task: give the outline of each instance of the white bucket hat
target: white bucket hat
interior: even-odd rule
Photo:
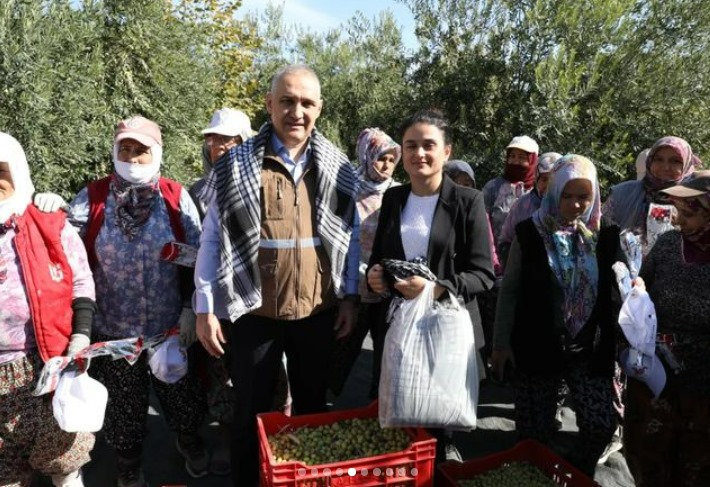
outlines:
[[[243,142],[252,137],[253,133],[249,118],[245,113],[239,110],[228,108],[222,108],[213,114],[209,127],[201,131],[203,135],[212,134],[222,135],[231,137],[240,136]]]

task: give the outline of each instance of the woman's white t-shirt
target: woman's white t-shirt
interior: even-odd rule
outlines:
[[[439,193],[429,196],[418,196],[410,192],[409,196],[402,212],[400,232],[405,254],[406,261],[410,261],[417,257],[422,257],[426,259],[433,217],[439,197]]]

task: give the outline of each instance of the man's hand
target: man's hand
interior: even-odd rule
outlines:
[[[224,350],[222,346],[226,341],[223,335],[221,326],[219,321],[215,315],[211,313],[198,313],[196,323],[197,337],[207,352],[213,357],[218,358],[224,354]]]
[[[340,303],[337,317],[334,329],[336,333],[335,339],[339,340],[348,336],[352,332],[357,314],[357,306],[354,302],[346,300],[341,300]]]

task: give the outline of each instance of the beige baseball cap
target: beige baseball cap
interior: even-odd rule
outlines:
[[[525,152],[538,154],[539,150],[539,146],[535,140],[528,136],[515,136],[507,146],[506,150],[510,149],[515,148],[525,151]]]
[[[699,170],[701,171],[696,171],[686,180],[672,187],[663,190],[661,191],[673,197],[683,198],[696,197],[710,192],[710,170]]]
[[[147,147],[158,145],[162,146],[162,139],[160,127],[154,122],[141,116],[135,116],[118,123],[114,136],[115,143],[125,139],[132,139],[137,141]]]

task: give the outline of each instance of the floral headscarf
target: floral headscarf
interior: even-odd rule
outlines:
[[[686,179],[695,170],[694,156],[691,148],[687,141],[681,138],[672,136],[668,136],[660,139],[651,147],[646,159],[646,173],[642,180],[647,194],[652,195],[652,199],[660,198],[667,202],[666,196],[658,192]],[[652,175],[650,169],[656,152],[663,147],[668,147],[672,149],[679,155],[683,162],[683,168],[682,173],[679,179],[670,181],[666,181],[659,179]]]
[[[357,174],[360,182],[360,195],[364,196],[375,193],[382,193],[389,188],[392,182],[392,178],[383,178],[374,167],[374,162],[378,160],[383,155],[390,152],[394,153],[395,165],[398,163],[401,157],[401,146],[394,141],[390,136],[378,128],[367,128],[362,131],[358,137],[356,147],[359,163],[360,165],[357,170]]]
[[[0,202],[0,225],[7,220],[13,215],[22,215],[27,207],[32,202],[32,196],[35,190],[30,176],[30,172],[24,150],[18,141],[13,137],[6,133],[0,132],[0,162],[8,163],[10,173],[12,177],[14,192],[10,197]]]
[[[543,174],[551,172],[555,164],[562,156],[561,154],[554,152],[548,152],[540,155],[538,159],[537,167],[536,172],[536,180]]]
[[[551,180],[540,207],[533,215],[533,221],[544,242],[550,268],[563,290],[564,299],[563,312],[564,323],[571,336],[575,337],[589,319],[596,302],[598,278],[598,268],[596,256],[596,245],[601,215],[601,201],[596,168],[590,160],[580,155],[570,154],[558,160],[553,169]],[[568,182],[575,179],[586,179],[592,183],[593,201],[584,213],[571,224],[561,221],[559,209],[562,193]]]

